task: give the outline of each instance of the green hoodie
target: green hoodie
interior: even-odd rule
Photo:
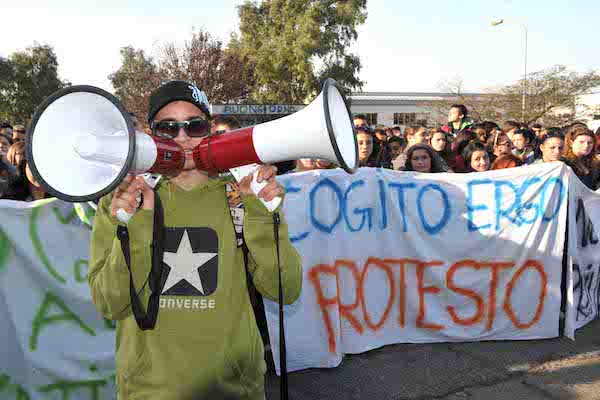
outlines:
[[[118,223],[110,215],[111,194],[101,199],[93,226],[89,278],[93,301],[100,313],[107,319],[117,320],[116,345],[118,400],[151,399],[186,399],[215,383],[238,395],[240,399],[264,400],[264,375],[266,368],[262,342],[249,298],[242,249],[237,247],[233,223],[225,193],[225,182],[216,179],[209,182],[186,192],[168,180],[160,182],[157,189],[163,204],[165,219],[165,276],[157,322],[154,330],[140,331],[130,308],[129,274],[116,233]],[[264,297],[278,301],[278,274],[272,215],[255,196],[241,196],[245,207],[244,224],[244,238],[250,252],[249,269],[255,286]],[[149,292],[146,280],[150,270],[153,211],[140,209],[128,223],[131,251],[131,262],[135,287],[145,308],[148,304]],[[289,240],[287,225],[279,208],[281,217],[280,234],[280,254],[285,304],[291,304],[299,297],[302,283],[301,259]]]

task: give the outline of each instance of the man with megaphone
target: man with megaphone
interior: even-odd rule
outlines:
[[[259,200],[270,201],[285,193],[275,178],[277,169],[270,165],[261,165],[256,180],[267,184],[255,195],[251,189],[252,175],[246,176],[239,184],[239,193],[229,193],[226,183],[197,168],[193,152],[210,132],[210,112],[206,96],[195,85],[173,80],[151,94],[148,117],[153,136],[176,141],[186,158],[177,177],[162,178],[153,190],[141,177],[127,176],[114,192],[102,198],[99,204],[93,227],[89,278],[94,304],[105,318],[117,320],[117,382],[119,399],[183,399],[216,383],[243,399],[264,400],[264,375],[266,368],[261,337],[257,328],[247,289],[245,258],[251,279],[263,296],[277,302],[281,290],[284,304],[291,304],[299,297],[302,283],[301,259],[290,242],[280,205],[273,215]],[[232,218],[232,201],[243,205],[243,244],[237,239]],[[117,219],[120,208],[133,215],[127,225]]]

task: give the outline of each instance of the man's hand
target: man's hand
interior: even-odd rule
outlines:
[[[268,202],[272,200],[276,197],[284,193],[284,189],[276,180],[277,167],[270,165],[261,165],[256,174],[258,174],[257,181],[259,183],[266,181],[267,185],[258,192],[257,197]],[[249,174],[240,181],[239,187],[240,194],[254,194],[250,188],[253,178],[253,174]]]
[[[111,214],[114,218],[118,210],[122,208],[129,214],[133,214],[138,209],[139,205],[137,198],[143,195],[143,209],[148,209],[152,210],[154,207],[154,191],[145,181],[142,176],[135,177],[132,175],[128,175],[121,183],[116,190],[111,203]]]

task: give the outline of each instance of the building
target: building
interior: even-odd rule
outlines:
[[[433,110],[425,103],[434,101],[451,100],[456,97],[446,93],[383,92],[364,92],[362,93],[352,93],[348,99],[352,114],[365,114],[371,126],[382,124],[389,126],[397,124],[403,127],[411,123],[420,122],[427,124],[440,123],[446,123],[446,110],[442,113]],[[240,120],[243,126],[254,125],[283,117],[303,109],[305,105],[274,104],[270,105],[228,105],[218,104],[213,106],[212,115],[234,115]]]

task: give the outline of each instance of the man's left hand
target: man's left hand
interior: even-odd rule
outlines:
[[[258,174],[257,178],[257,182],[260,183],[267,180],[267,185],[258,192],[257,197],[266,201],[271,201],[276,197],[284,193],[283,187],[276,181],[277,167],[272,165],[261,165],[256,173]],[[253,179],[253,174],[250,174],[243,178],[239,184],[239,190],[242,195],[254,194],[251,189],[250,186]]]

